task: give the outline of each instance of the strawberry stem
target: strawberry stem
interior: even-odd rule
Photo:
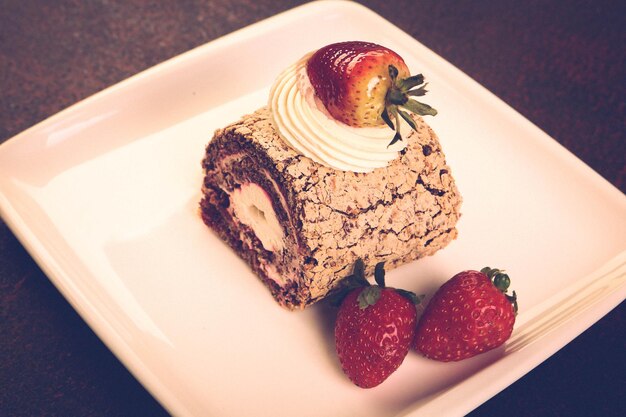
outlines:
[[[390,89],[387,95],[387,99],[389,103],[396,105],[402,105],[408,101],[408,98],[406,94],[399,90],[395,89]]]
[[[337,285],[332,294],[326,297],[326,301],[335,307],[339,307],[350,292],[358,288],[363,288],[357,298],[360,308],[364,309],[376,303],[380,297],[382,289],[386,288],[385,279],[385,262],[380,262],[375,265],[374,271],[374,275],[377,285],[371,285],[365,276],[365,266],[363,260],[359,258],[354,265],[353,273],[340,281]],[[396,292],[410,301],[418,307],[426,296],[423,295],[417,295],[411,291],[393,288]]]
[[[365,275],[365,268],[363,260],[358,258],[354,265],[352,274],[340,280],[330,296],[326,297],[326,299],[330,304],[336,307],[339,307],[349,292],[357,288],[371,286]]]
[[[385,263],[383,262],[379,262],[375,267],[374,275],[375,277],[375,282],[382,288],[386,287],[385,286],[385,272],[384,267]]]
[[[499,290],[505,295],[507,299],[513,306],[515,314],[517,314],[518,310],[517,296],[514,290],[511,295],[507,294],[511,281],[509,276],[502,270],[495,268],[483,267],[480,272],[486,275]]]
[[[375,267],[374,274],[376,282],[380,288],[385,288],[385,262],[379,262]],[[395,291],[402,296],[406,298],[410,301],[416,306],[420,305],[426,295],[417,295],[413,292],[401,289],[395,289]]]
[[[423,74],[419,74],[402,79],[398,77],[399,71],[394,65],[389,65],[388,70],[392,83],[385,97],[385,107],[381,113],[381,117],[386,124],[396,132],[388,147],[401,140],[400,129],[400,117],[407,122],[413,130],[417,130],[417,127],[410,115],[406,112],[399,109],[401,107],[409,112],[422,116],[428,115],[435,116],[438,112],[428,105],[409,98],[412,96],[423,96],[426,92]]]

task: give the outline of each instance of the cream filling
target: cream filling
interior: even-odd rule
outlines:
[[[292,65],[279,75],[270,92],[269,106],[274,124],[282,138],[296,151],[324,165],[340,170],[358,172],[369,172],[377,168],[385,167],[398,156],[398,152],[405,148],[407,144],[405,140],[399,141],[392,146],[388,146],[395,132],[387,126],[364,128],[354,128],[332,118],[316,95],[306,72],[306,63],[310,53]],[[401,123],[401,135],[406,138],[410,132],[410,127],[405,123]],[[379,79],[373,78],[368,85],[368,91],[372,89]]]
[[[269,251],[279,251],[283,249],[285,245],[283,228],[282,228],[274,210],[270,199],[266,192],[259,185],[252,183],[248,183],[235,190],[231,193],[230,198],[234,212],[239,221],[245,224],[251,228],[261,242],[264,248]]]

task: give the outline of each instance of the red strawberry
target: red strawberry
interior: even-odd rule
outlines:
[[[411,77],[408,68],[402,58],[395,52],[387,48],[373,43],[358,41],[350,41],[328,45],[315,52],[307,61],[307,73],[317,95],[332,117],[352,127],[371,127],[386,124],[396,131],[401,117],[414,128],[414,123],[408,114],[401,107],[420,115],[436,115],[436,110],[411,98],[411,96],[420,96],[426,94],[424,78],[421,74]],[[397,132],[393,142],[401,139]],[[395,127],[391,120],[395,120]]]
[[[429,358],[441,361],[456,361],[471,357],[502,345],[511,336],[517,310],[516,294],[513,290],[512,296],[506,294],[510,281],[509,276],[499,269],[483,268],[480,272],[471,270],[458,273],[443,285],[435,294],[427,306],[417,326],[415,344],[415,348],[424,355]]]
[[[344,299],[339,310],[335,327],[336,350],[344,373],[359,387],[368,388],[377,386],[389,377],[400,365],[409,351],[414,337],[416,321],[416,311],[414,294],[384,286],[384,265],[381,263],[376,266],[376,280],[378,284],[372,286],[362,277],[365,285],[352,289]],[[355,275],[362,275],[362,263],[355,266]]]

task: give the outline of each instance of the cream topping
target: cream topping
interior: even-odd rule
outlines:
[[[273,121],[280,135],[291,148],[319,163],[340,170],[358,172],[369,172],[377,168],[384,167],[398,156],[398,152],[407,146],[406,140],[399,141],[392,146],[388,146],[395,132],[387,126],[362,128],[351,127],[332,118],[316,95],[306,72],[306,63],[311,54],[308,54],[281,73],[276,80],[270,92],[269,105]],[[405,139],[411,128],[405,123],[401,123],[401,134]],[[380,81],[374,77],[369,84]]]

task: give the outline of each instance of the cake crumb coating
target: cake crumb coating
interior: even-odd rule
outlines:
[[[462,200],[436,135],[420,116],[414,117],[418,129],[406,138],[408,145],[388,167],[377,169],[369,173],[357,173],[329,168],[301,155],[286,145],[274,128],[268,108],[262,108],[217,132],[207,147],[203,165],[205,172],[204,191],[205,197],[201,205],[205,221],[246,260],[268,286],[279,303],[289,308],[301,308],[326,296],[339,280],[350,274],[355,260],[362,258],[367,268],[366,273],[371,273],[376,263],[384,261],[387,269],[433,254],[456,238]],[[274,206],[288,237],[289,247],[285,254],[263,254],[249,231],[235,235],[224,228],[245,228],[223,210],[211,210],[211,205],[216,206],[215,193],[220,194],[222,206],[226,206],[228,193],[246,180],[259,183],[273,195]],[[278,271],[285,274],[294,283],[285,287],[278,286],[264,271],[256,257],[267,257],[264,262],[274,262]],[[218,215],[223,219],[206,219]]]

